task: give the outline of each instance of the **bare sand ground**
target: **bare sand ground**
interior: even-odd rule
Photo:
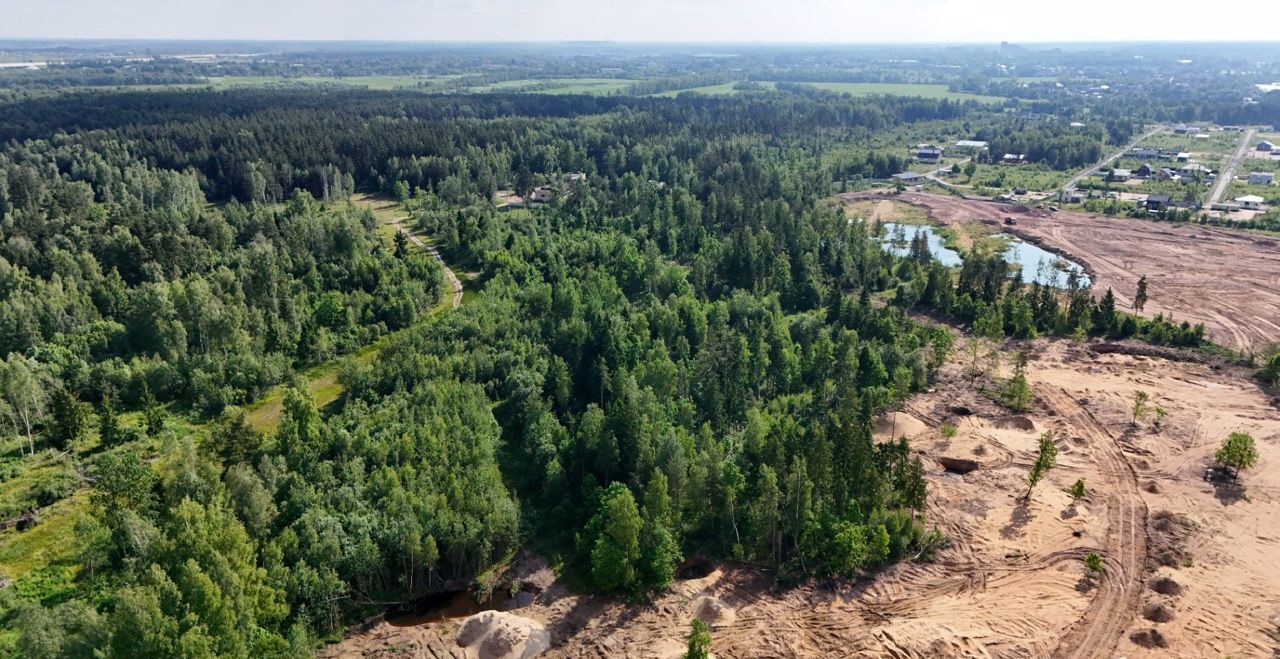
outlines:
[[[941,527],[953,541],[932,563],[903,563],[856,582],[813,583],[779,590],[768,573],[752,567],[719,565],[703,578],[678,581],[673,590],[644,605],[628,605],[610,597],[572,594],[536,559],[518,568],[527,582],[546,586],[534,604],[515,613],[542,623],[551,635],[550,657],[679,657],[693,616],[710,622],[716,657],[1268,657],[1279,651],[1280,558],[1280,409],[1243,371],[1149,357],[1099,353],[1071,342],[1039,340],[1026,344],[1033,352],[1028,374],[1037,398],[1029,414],[1011,414],[979,393],[958,364],[947,365],[934,391],[919,396],[877,424],[877,438],[906,434],[929,469],[928,525]],[[327,649],[322,656],[477,656],[456,644],[460,620],[409,628],[378,623]],[[1238,429],[1258,439],[1259,465],[1242,476],[1241,487],[1215,486],[1201,478],[1220,440]],[[1053,431],[1059,451],[1058,463],[1025,503],[1021,499],[1040,434]],[[1167,414],[1157,429],[1150,416],[1132,425],[1130,407],[1135,390],[1145,390]],[[1102,578],[1088,578],[1081,559],[1091,550],[1106,557]],[[978,467],[964,475],[941,467],[942,458],[973,460]],[[1089,495],[1075,503],[1065,490],[1084,477]],[[944,421],[958,428],[948,439],[938,429]]]
[[[1181,225],[1120,217],[1112,218],[1065,211],[1054,213],[1006,204],[919,192],[904,192],[891,198],[926,208],[935,220],[951,226],[985,221],[1078,261],[1089,271],[1095,294],[1100,295],[1110,286],[1122,308],[1130,308],[1139,277],[1147,276],[1149,296],[1143,315],[1162,313],[1177,320],[1204,324],[1211,339],[1238,350],[1261,348],[1266,343],[1280,341],[1280,240],[1239,231],[1187,224]],[[854,202],[884,199],[882,192],[842,194],[841,199]],[[1003,226],[1004,217],[1015,217],[1016,226]]]

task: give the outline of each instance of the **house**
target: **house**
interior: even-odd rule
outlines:
[[[960,140],[955,143],[955,150],[965,153],[977,153],[985,150],[989,147],[987,141],[969,140]]]
[[[1176,154],[1175,160],[1178,162],[1187,162],[1191,159],[1191,154],[1187,152],[1180,152]]]
[[[1186,134],[1190,131],[1186,124],[1180,123],[1174,127],[1173,132],[1176,134]]]
[[[1156,180],[1161,181],[1179,181],[1182,177],[1177,171],[1167,167],[1165,168],[1161,168],[1155,175]]]
[[[1162,211],[1167,209],[1171,203],[1171,199],[1169,195],[1153,194],[1149,194],[1144,203],[1145,209],[1149,211]]]
[[[1237,197],[1234,201],[1238,203],[1242,209],[1251,210],[1261,210],[1262,204],[1266,201],[1263,197],[1255,195],[1245,195],[1247,196]]]
[[[1150,178],[1155,173],[1155,169],[1149,163],[1145,163],[1132,172],[1134,176],[1140,178]]]
[[[548,186],[538,186],[533,189],[528,198],[529,201],[533,203],[546,203],[551,201],[553,197],[552,189]]]
[[[586,174],[582,172],[571,172],[563,175],[562,180],[563,185],[567,187],[586,181]]]
[[[1127,169],[1113,169],[1106,177],[1106,181],[1119,182],[1127,181],[1132,176],[1132,172]]]
[[[893,175],[893,178],[898,180],[907,185],[910,185],[923,183],[927,180],[927,176],[920,173],[907,171]]]
[[[1019,164],[1025,161],[1025,154],[1021,154],[1005,153],[1001,159],[1001,164]]]
[[[921,162],[932,163],[936,163],[940,162],[943,156],[943,148],[931,145],[917,145],[914,155],[917,160]]]
[[[1161,149],[1153,147],[1136,147],[1131,150],[1130,156],[1136,159],[1157,159],[1163,156]]]
[[[1248,177],[1248,185],[1271,185],[1274,180],[1274,173],[1270,172],[1251,172]]]
[[[1268,141],[1264,140],[1258,143],[1255,150],[1268,152],[1272,151],[1275,147],[1275,145]]]
[[[1195,162],[1190,162],[1180,167],[1178,171],[1184,175],[1194,175],[1197,173],[1209,173],[1213,170],[1205,166]]]
[[[1076,204],[1083,203],[1085,196],[1083,193],[1073,188],[1063,190],[1060,196],[1060,200],[1064,203],[1072,203]]]

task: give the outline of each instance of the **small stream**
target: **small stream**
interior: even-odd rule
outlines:
[[[1090,283],[1083,266],[1009,234],[1000,235],[1009,245],[1003,255],[1008,262],[1019,267],[1026,282],[1034,281],[1060,288],[1066,288],[1070,278],[1070,274],[1073,270],[1081,284],[1086,286]],[[945,245],[942,237],[933,226],[884,223],[884,233],[880,240],[883,250],[899,256],[907,256],[912,241],[922,232],[925,236],[929,251],[938,262],[947,267],[956,267],[962,264],[962,256]]]

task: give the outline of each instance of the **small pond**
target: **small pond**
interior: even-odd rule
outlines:
[[[1080,282],[1087,286],[1090,280],[1080,265],[1011,235],[1001,234],[1002,238],[1009,244],[1004,254],[1005,259],[1021,268],[1024,282],[1036,281],[1060,288],[1066,288],[1072,271],[1076,272]],[[961,266],[962,258],[960,254],[945,246],[942,236],[931,226],[884,223],[884,232],[880,239],[882,247],[887,251],[899,256],[908,256],[912,241],[921,233],[925,235],[929,251],[934,258],[947,267]]]

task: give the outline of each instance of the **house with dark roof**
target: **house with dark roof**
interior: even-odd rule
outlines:
[[[1149,194],[1144,202],[1144,208],[1149,211],[1163,211],[1170,207],[1172,198],[1168,195],[1156,194]]]

